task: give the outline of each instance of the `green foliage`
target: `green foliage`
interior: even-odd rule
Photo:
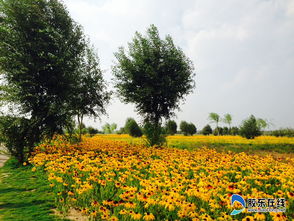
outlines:
[[[157,130],[156,133],[161,132],[161,124],[162,118],[168,118],[174,115],[174,111],[179,109],[179,105],[184,96],[192,92],[194,85],[194,69],[191,61],[185,55],[181,49],[175,46],[171,37],[167,36],[164,40],[160,38],[157,28],[153,25],[147,30],[147,36],[142,36],[138,31],[130,44],[127,51],[122,47],[115,54],[117,61],[113,69],[115,80],[115,85],[124,103],[134,103],[137,110],[142,116],[145,122],[149,122],[152,126],[148,127],[148,131],[152,128]],[[147,136],[148,139],[156,139],[148,141],[150,143],[158,144],[154,141],[160,141],[157,135],[155,136]],[[155,134],[153,132],[149,134]]]
[[[224,131],[222,127],[216,127],[213,131],[213,135],[217,136],[218,135],[223,135]]]
[[[130,136],[135,137],[141,137],[143,134],[141,130],[136,121],[132,118],[128,118],[126,121],[124,129],[126,133],[128,133]]]
[[[212,134],[212,129],[210,125],[208,123],[202,130],[202,134],[204,135],[208,135]]]
[[[146,137],[146,142],[147,146],[152,146],[156,145],[160,146],[166,144],[166,140],[164,130],[164,128],[163,128],[157,124],[153,124],[149,122],[145,122],[143,130]]]
[[[218,124],[220,120],[220,116],[216,113],[212,112],[213,113],[210,113],[208,118],[210,121],[215,123],[216,125],[215,131],[216,130],[219,131],[219,130],[217,130],[218,126]]]
[[[0,142],[3,143],[8,150],[11,155],[13,156],[21,163],[27,160],[36,140],[34,130],[32,130],[32,125],[30,125],[31,121],[27,119],[23,118],[14,117],[8,116],[2,116],[0,119],[0,134],[1,132]]]
[[[186,136],[188,135],[192,135],[196,133],[197,131],[197,129],[193,123],[187,123],[186,121],[182,121],[180,124],[180,128],[182,133]]]
[[[268,121],[264,119],[259,118],[256,120],[257,124],[257,125],[260,130],[264,130],[265,129],[269,126],[269,122]]]
[[[283,128],[269,132],[268,136],[269,135],[280,137],[284,136],[289,137],[294,137],[294,129],[290,128]]]
[[[166,133],[172,135],[176,134],[177,130],[177,125],[175,121],[171,120],[169,120],[168,122],[167,120],[166,127]]]
[[[113,134],[115,131],[117,127],[117,124],[113,123],[112,124],[106,123],[102,128],[104,134]]]
[[[98,129],[97,129],[93,127],[90,126],[85,129],[87,129],[87,133],[91,134],[89,135],[92,136],[96,134],[99,133]]]
[[[1,97],[1,101],[10,104],[17,104],[17,111],[23,114],[29,114],[35,128],[39,128],[34,132],[41,137],[41,132],[49,138],[55,133],[62,133],[62,128],[66,126],[70,117],[68,108],[69,100],[79,78],[77,71],[80,63],[80,58],[84,50],[85,44],[83,34],[80,26],[75,23],[70,17],[63,4],[58,1],[34,0],[20,1],[12,0],[0,1],[0,18],[1,22],[0,35],[0,63],[2,78]]]
[[[239,128],[237,127],[233,127],[231,128],[230,129],[230,134],[233,135],[239,135]]]
[[[229,135],[230,133],[230,129],[227,127],[223,127],[222,135]]]
[[[240,128],[240,135],[247,138],[248,139],[254,139],[254,137],[261,135],[261,132],[256,119],[252,114],[248,119],[244,120]]]
[[[0,219],[7,221],[30,221],[34,220],[43,221],[55,221],[68,220],[54,215],[52,210],[55,206],[54,193],[53,195],[52,189],[49,185],[47,177],[43,172],[39,171],[33,172],[31,166],[16,166],[18,160],[12,159],[8,160],[2,168],[0,168],[0,198],[1,206]]]
[[[226,124],[228,124],[229,128],[231,128],[232,116],[229,114],[225,114],[223,120],[222,121]]]

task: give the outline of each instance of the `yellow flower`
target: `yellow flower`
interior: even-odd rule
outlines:
[[[151,213],[145,213],[144,217],[142,218],[146,221],[154,220],[155,218],[153,214]]]
[[[246,216],[246,217],[241,220],[243,221],[254,221],[254,217],[250,216]]]

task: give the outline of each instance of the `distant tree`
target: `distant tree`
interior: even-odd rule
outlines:
[[[215,129],[219,128],[218,127],[218,124],[220,120],[220,116],[216,113],[213,113],[213,112],[209,114],[209,117],[208,117],[210,121],[215,123],[216,124],[216,128]],[[218,130],[217,130],[218,132],[220,131]],[[218,134],[219,136],[219,133]]]
[[[223,127],[223,130],[222,135],[229,135],[230,133],[230,129],[227,127]]]
[[[213,130],[213,133],[215,136],[219,135],[223,135],[224,131],[222,127],[217,127]]]
[[[110,134],[111,132],[111,127],[109,123],[107,123],[103,125],[102,128],[104,134]]]
[[[209,126],[211,125],[206,125],[202,130],[202,134],[205,135],[213,134],[211,133],[213,132],[211,127]]]
[[[98,129],[97,129],[93,127],[89,126],[88,128],[87,126],[87,131],[90,135],[91,136],[92,136],[98,133],[99,132]]]
[[[182,133],[186,136],[188,135],[188,130],[189,132],[188,126],[189,128],[188,124],[189,125],[186,121],[181,121],[180,125],[180,129]]]
[[[182,121],[180,124],[180,128],[182,132],[185,136],[190,135],[192,135],[196,133],[197,131],[197,130],[196,126],[192,123],[187,123],[186,121]]]
[[[256,137],[257,136],[261,135],[261,132],[259,127],[258,127],[256,118],[252,115],[249,118],[243,121],[241,126],[240,129],[240,135],[247,138],[248,139],[252,139]]]
[[[230,128],[230,134],[233,135],[238,135],[239,133],[239,128],[237,127],[234,127]]]
[[[225,114],[223,120],[224,123],[228,125],[228,128],[231,128],[232,116],[229,114]]]
[[[124,129],[125,127],[125,132],[129,134],[130,136],[135,137],[141,137],[143,134],[141,130],[136,121],[132,118],[128,118],[126,121],[126,123]]]
[[[117,134],[126,134],[128,132],[126,132],[124,127],[121,127],[117,132]]]
[[[175,121],[171,120],[169,120],[168,122],[167,120],[166,127],[166,133],[172,135],[176,134],[177,130],[177,125]]]
[[[106,84],[103,78],[102,72],[99,66],[99,59],[97,55],[94,51],[94,48],[90,47],[88,42],[88,44],[85,48],[82,60],[81,60],[79,68],[78,67],[79,77],[76,83],[75,88],[72,92],[72,96],[70,102],[70,106],[77,118],[79,131],[79,139],[81,140],[82,129],[81,126],[83,122],[84,116],[89,116],[98,117],[102,114],[106,114],[105,107],[109,101],[111,93],[106,90]]]
[[[193,123],[189,123],[188,126],[188,134],[191,135],[195,134],[197,132],[197,128],[196,127]]]
[[[267,128],[267,126],[268,128],[270,124],[267,120],[260,118],[259,118],[256,120],[258,128],[261,130],[263,130]]]
[[[185,95],[191,93],[194,86],[194,69],[191,61],[188,59],[180,48],[175,46],[172,39],[169,35],[163,40],[159,37],[158,29],[152,24],[147,31],[147,35],[143,36],[137,32],[132,42],[128,44],[128,51],[121,47],[115,55],[117,62],[113,68],[113,72],[116,80],[115,85],[124,103],[134,103],[138,112],[143,117],[148,133],[147,139],[148,145],[152,146],[156,144],[160,146],[160,142],[165,142],[162,133],[161,123],[163,118],[167,119],[174,115],[175,110],[179,109],[180,102],[184,99]]]

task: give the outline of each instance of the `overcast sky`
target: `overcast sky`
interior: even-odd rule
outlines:
[[[186,120],[194,123],[199,130],[208,123],[208,113],[213,112],[223,115],[229,112],[233,117],[233,124],[237,125],[251,114],[269,120],[275,125],[271,128],[294,127],[294,0],[162,0],[65,0],[64,2],[74,20],[81,24],[97,50],[100,59],[101,67],[105,72],[105,77],[110,83],[112,78],[111,67],[115,58],[113,54],[121,46],[125,46],[133,37],[136,30],[144,34],[151,23],[158,27],[161,37],[170,34],[176,43],[194,63],[196,72],[196,88],[193,94],[189,95],[177,115],[176,121]],[[118,99],[114,97],[107,109],[108,117],[104,116],[101,121],[86,120],[86,124],[100,128],[106,122],[116,122],[119,127],[123,125],[127,117],[133,117],[139,121],[143,120],[136,113],[133,105],[122,104]]]

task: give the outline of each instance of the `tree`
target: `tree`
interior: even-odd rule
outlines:
[[[230,134],[233,135],[238,135],[239,133],[239,128],[237,127],[234,127],[230,128]]]
[[[216,127],[213,131],[213,135],[217,136],[218,135],[223,135],[224,131],[222,127]]]
[[[50,138],[56,133],[63,133],[63,127],[68,125],[73,113],[71,108],[70,101],[75,90],[79,76],[78,67],[80,66],[86,43],[81,27],[72,20],[69,15],[63,4],[56,0],[28,0],[24,1],[10,0],[0,0],[0,68],[2,77],[1,82],[1,103],[13,107],[16,115],[23,117],[29,120],[26,124],[28,131],[34,131],[34,144],[39,142],[42,138],[46,137]]]
[[[193,123],[189,123],[188,126],[188,134],[191,135],[195,134],[197,132],[197,128],[196,127]]]
[[[123,128],[125,128],[125,132],[127,132],[130,136],[135,137],[141,137],[143,134],[141,130],[136,121],[132,118],[128,118],[126,121],[125,127]]]
[[[167,134],[173,135],[176,134],[177,130],[177,125],[175,121],[171,120],[169,120],[168,122],[167,120],[166,126],[166,130]]]
[[[106,123],[102,128],[103,132],[106,134],[113,134],[116,128],[117,128],[117,124],[113,123],[112,124]]]
[[[206,125],[202,130],[202,134],[205,135],[213,134],[212,133],[212,129],[210,125]]]
[[[257,136],[261,135],[261,132],[259,127],[258,127],[256,118],[252,115],[249,118],[243,121],[241,126],[240,129],[240,135],[247,138],[248,139],[252,139]]]
[[[216,125],[216,130],[218,128],[218,124],[220,120],[220,116],[216,113],[213,113],[213,112],[209,114],[209,119],[210,121],[215,123]],[[219,132],[219,130],[217,131]],[[219,133],[217,134],[219,135]]]
[[[147,31],[147,35],[143,36],[137,31],[133,40],[128,46],[128,51],[121,47],[115,55],[117,61],[113,68],[113,72],[115,77],[115,85],[120,95],[123,102],[128,103],[134,103],[137,111],[141,115],[151,131],[148,138],[148,145],[160,144],[159,141],[164,139],[159,139],[162,134],[161,123],[163,118],[167,119],[174,115],[174,111],[179,109],[180,102],[184,99],[185,95],[191,93],[194,86],[194,69],[191,61],[185,55],[181,49],[175,46],[171,37],[167,36],[164,40],[160,39],[157,28],[153,25]]]
[[[230,114],[225,114],[223,120],[224,123],[227,124],[228,124],[230,130],[231,127],[232,117]]]
[[[185,136],[190,135],[192,135],[196,133],[197,131],[197,130],[194,124],[192,123],[187,123],[186,121],[182,121],[180,124],[180,128],[182,132]]]
[[[258,128],[261,130],[263,130],[267,128],[268,126],[269,128],[269,122],[267,120],[260,118],[259,118],[256,120]]]
[[[182,133],[186,136],[188,135],[188,129],[189,131],[188,127],[189,127],[187,122],[185,121],[181,121],[180,125],[180,129]]]
[[[88,116],[99,117],[100,114],[106,114],[105,107],[109,101],[111,93],[106,90],[106,84],[103,78],[102,72],[99,66],[99,60],[98,55],[94,52],[94,48],[89,46],[89,42],[85,48],[83,57],[80,65],[78,70],[79,74],[72,97],[70,101],[70,105],[73,110],[73,114],[77,116],[79,132],[79,138],[81,141],[81,135],[82,131],[81,124],[82,126],[84,116]]]

